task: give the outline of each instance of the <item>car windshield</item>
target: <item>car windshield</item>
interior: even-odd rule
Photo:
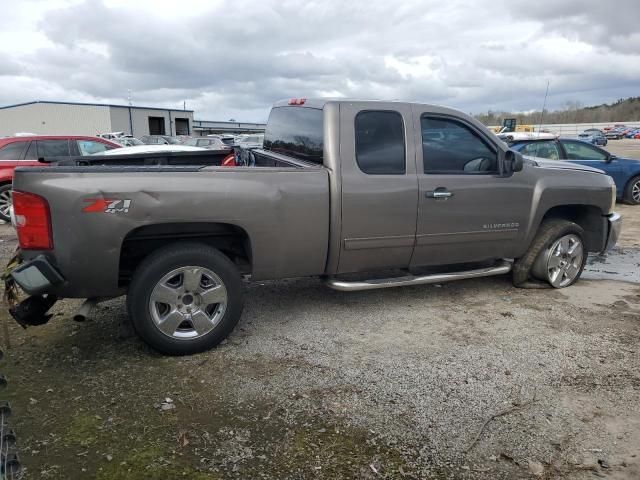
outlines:
[[[180,140],[178,138],[169,136],[165,136],[167,137],[162,137],[170,144],[175,144],[173,145],[181,144]]]
[[[191,139],[187,139],[183,144],[187,146],[197,146],[198,139],[196,138],[189,138]]]

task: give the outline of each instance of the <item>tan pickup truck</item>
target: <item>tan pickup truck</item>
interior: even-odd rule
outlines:
[[[167,162],[105,158],[86,165],[86,157],[76,165],[17,169],[14,182],[14,217],[21,249],[20,260],[8,279],[33,296],[10,309],[22,325],[46,322],[46,310],[58,297],[88,298],[89,303],[126,294],[129,315],[138,334],[153,347],[168,354],[188,354],[213,347],[228,335],[239,320],[243,303],[243,275],[251,281],[320,275],[333,289],[355,290],[420,284],[511,273],[517,286],[567,287],[579,279],[588,253],[604,251],[615,243],[621,223],[613,211],[616,195],[613,180],[597,169],[566,163],[527,159],[512,151],[483,125],[461,112],[437,106],[401,102],[293,99],[277,103],[271,111],[262,149],[250,151],[243,166],[184,165],[185,154],[170,154]]]

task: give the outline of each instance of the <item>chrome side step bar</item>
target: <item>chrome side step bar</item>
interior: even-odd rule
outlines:
[[[440,283],[458,280],[475,278],[505,274],[511,271],[512,267],[512,262],[503,260],[494,266],[458,272],[441,273],[417,276],[413,275],[408,275],[399,277],[367,280],[363,281],[347,281],[330,278],[326,281],[327,286],[336,290],[345,291],[354,291],[378,289],[402,286]]]

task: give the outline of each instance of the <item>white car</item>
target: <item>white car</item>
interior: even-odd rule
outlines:
[[[557,134],[545,132],[509,132],[507,133],[503,133],[497,134],[498,138],[504,141],[510,142],[532,140],[540,140],[544,139],[549,140],[554,140],[560,136]]]
[[[170,152],[180,152],[201,151],[205,151],[205,148],[181,145],[146,145],[142,145],[129,147],[117,148],[96,153],[92,155],[105,155],[112,156],[116,155],[139,154]]]

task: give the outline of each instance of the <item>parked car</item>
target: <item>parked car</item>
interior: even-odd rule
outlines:
[[[612,177],[615,182],[617,191],[617,199],[633,205],[640,204],[640,160],[618,157],[596,146],[577,140],[565,138],[558,139],[522,140],[509,143],[510,148],[529,156],[554,160],[564,160],[577,164],[598,168]]]
[[[112,298],[127,293],[128,310],[136,332],[155,349],[168,354],[188,354],[214,347],[234,329],[243,310],[243,274],[255,281],[320,275],[332,289],[350,291],[424,284],[510,273],[516,286],[565,288],[578,281],[589,253],[605,251],[617,242],[621,218],[613,212],[616,185],[603,171],[572,163],[524,160],[477,120],[459,111],[438,106],[397,102],[292,99],[275,104],[268,119],[263,149],[252,150],[253,164],[239,168],[155,165],[136,167],[59,167],[17,170],[15,212],[22,263],[12,266],[9,277],[31,296],[9,310],[22,325],[46,323],[45,312],[59,298]],[[379,273],[402,270],[399,276],[381,278]],[[375,272],[357,279],[345,274]],[[438,266],[437,273],[424,268]],[[442,136],[423,134],[438,131]]]
[[[252,135],[248,135],[240,137],[236,142],[236,145],[243,148],[262,148],[264,139],[264,134],[254,134]]]
[[[637,135],[640,134],[640,128],[633,128],[629,130],[625,136],[625,138],[636,138]]]
[[[204,148],[184,145],[149,145],[143,144],[134,146],[121,148],[117,150],[98,152],[92,156],[107,156],[150,153],[149,154],[164,152],[178,152],[201,151],[205,150]]]
[[[179,138],[173,136],[163,135],[146,135],[139,138],[144,144],[153,145],[171,144],[175,145],[182,144]]]
[[[222,140],[216,137],[201,137],[197,138],[191,138],[185,141],[183,145],[202,147],[207,149],[218,150],[228,150],[231,148],[222,142]]]
[[[12,204],[11,193],[14,169],[19,166],[46,166],[39,159],[46,161],[53,161],[74,156],[85,155],[90,155],[97,152],[120,148],[118,144],[102,138],[87,136],[40,136],[31,134],[0,139],[0,220],[10,221],[10,209]]]
[[[211,134],[206,136],[208,137],[206,138],[217,138],[221,140],[224,144],[230,147],[231,147],[235,144],[236,138],[236,137],[232,135]]]
[[[131,135],[126,135],[123,131],[120,131],[116,132],[110,132],[100,133],[96,135],[97,137],[106,139],[111,140],[127,136],[131,137]]]
[[[614,139],[618,140],[624,138],[625,136],[630,130],[628,127],[616,127],[607,131],[605,135],[607,139]]]
[[[125,147],[137,146],[141,145],[145,145],[145,143],[138,139],[134,137],[128,136],[124,136],[120,137],[115,137],[111,139],[112,142],[117,143],[122,146]]]
[[[606,137],[604,133],[599,130],[595,129],[590,129],[580,133],[577,137],[578,139],[595,145],[606,146],[608,142]]]

